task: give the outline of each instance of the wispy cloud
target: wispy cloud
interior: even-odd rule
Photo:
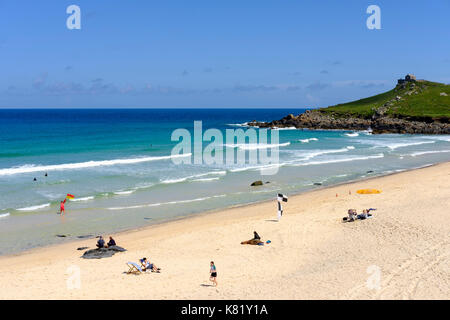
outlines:
[[[331,84],[335,87],[358,87],[368,89],[366,88],[383,87],[393,82],[390,80],[346,80],[344,81],[336,81]]]
[[[33,86],[35,89],[39,89],[44,86],[46,82],[48,77],[48,73],[46,72],[43,73],[38,76],[38,77],[33,80]]]
[[[330,85],[330,84],[318,82],[316,82],[307,86],[306,88],[313,91],[318,91],[323,90],[329,87]]]
[[[238,92],[252,92],[259,91],[266,92],[278,90],[279,89],[275,86],[257,85],[237,85],[233,87],[233,91]]]

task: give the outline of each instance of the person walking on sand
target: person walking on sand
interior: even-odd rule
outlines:
[[[63,200],[65,201],[61,201],[60,206],[60,214],[66,213],[65,212],[65,203],[67,199]]]
[[[213,261],[211,261],[210,264],[210,278],[209,280],[215,284],[216,287],[218,285],[217,280],[217,272],[216,267]]]

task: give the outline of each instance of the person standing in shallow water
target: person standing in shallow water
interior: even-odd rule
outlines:
[[[216,267],[213,261],[211,261],[210,264],[210,281],[212,281],[216,287],[218,285],[217,280],[217,272]]]
[[[67,199],[63,200],[65,201],[61,201],[60,208],[60,214],[66,213],[65,212],[65,203]]]

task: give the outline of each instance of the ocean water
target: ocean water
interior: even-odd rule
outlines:
[[[275,198],[278,191],[288,195],[343,182],[401,171],[450,160],[450,136],[404,135],[393,134],[373,135],[369,132],[298,130],[276,130],[279,136],[277,174],[262,177],[259,164],[175,164],[171,152],[177,141],[171,141],[172,132],[181,127],[193,132],[194,121],[202,120],[204,130],[215,127],[225,135],[225,129],[246,128],[245,122],[253,120],[266,121],[281,118],[290,113],[299,114],[305,109],[113,109],[71,110],[0,110],[0,254],[7,254],[35,247],[67,241],[82,236],[94,236],[165,221],[205,211]],[[223,146],[227,150],[244,150],[247,155],[250,151],[272,148],[266,145],[241,145],[234,143]],[[66,204],[66,216],[58,215],[59,203],[67,193],[75,194],[75,199]],[[271,182],[260,187],[250,187],[250,183],[256,180]],[[67,238],[59,238],[56,234],[66,234]]]

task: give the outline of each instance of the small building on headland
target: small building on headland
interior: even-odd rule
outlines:
[[[404,79],[398,79],[398,84],[402,84],[408,82],[416,82],[417,80],[416,81],[416,76],[415,76],[412,74],[407,74]]]

